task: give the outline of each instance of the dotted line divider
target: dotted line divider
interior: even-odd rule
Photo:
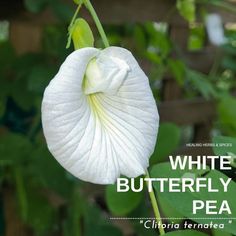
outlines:
[[[172,220],[176,219],[174,220],[185,220],[183,219],[187,220],[187,218],[176,218],[172,217],[166,218],[158,218],[146,217],[148,218],[144,217],[111,217],[108,219],[113,220],[152,220],[165,219],[169,220],[168,219]],[[236,218],[191,218],[190,220],[200,219],[205,220],[236,220]]]

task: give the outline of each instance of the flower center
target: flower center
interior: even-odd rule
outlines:
[[[88,65],[85,73],[84,84],[84,93],[87,95],[101,92],[109,94],[115,94],[118,90],[127,76],[128,72],[129,72],[130,68],[126,62],[116,57],[110,57],[103,55],[99,55],[98,57],[94,58],[90,61]]]

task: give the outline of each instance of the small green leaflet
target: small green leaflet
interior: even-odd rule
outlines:
[[[195,13],[196,9],[195,4],[195,0],[177,0],[176,5],[176,6],[179,11],[180,15],[184,18],[189,22],[194,22],[195,20]]]
[[[69,35],[67,44],[66,48],[68,48],[70,47],[71,39],[72,39],[74,44],[74,48],[77,49],[87,47],[93,47],[94,45],[94,39],[92,31],[90,28],[89,24],[83,19],[79,17],[69,29]]]

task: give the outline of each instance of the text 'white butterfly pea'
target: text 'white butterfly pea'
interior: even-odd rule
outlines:
[[[128,50],[117,47],[109,47],[103,50],[93,48],[86,48],[80,49],[70,54],[62,65],[59,71],[49,84],[45,91],[42,106],[42,119],[43,129],[49,150],[61,165],[76,177],[85,181],[100,184],[110,184],[115,182],[118,177],[122,174],[128,177],[136,177],[145,173],[149,164],[149,159],[154,150],[157,134],[159,122],[159,117],[155,101],[150,88],[148,79],[132,55]]]

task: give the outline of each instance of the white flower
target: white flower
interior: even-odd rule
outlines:
[[[216,14],[208,14],[206,18],[206,27],[209,39],[211,43],[217,46],[219,46],[226,43],[227,40],[224,34],[224,30],[222,21],[220,15]]]
[[[76,177],[89,182],[101,184],[107,184],[114,183],[121,174],[131,177],[136,177],[144,173],[149,165],[149,159],[154,150],[159,122],[159,117],[155,101],[150,88],[148,79],[132,55],[128,50],[117,47],[110,47],[103,50],[92,48],[84,48],[76,51],[70,54],[62,65],[59,71],[45,90],[42,106],[42,118],[43,128],[49,150],[61,165]]]

